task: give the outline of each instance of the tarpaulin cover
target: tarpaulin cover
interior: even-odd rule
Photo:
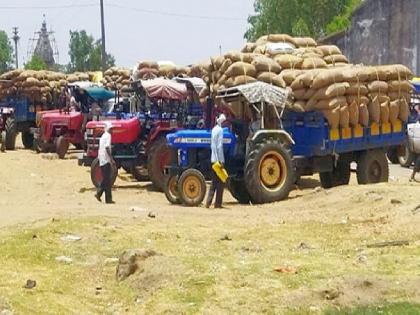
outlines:
[[[178,83],[174,81],[162,78],[158,78],[150,80],[142,80],[141,83],[147,94],[151,98],[158,98],[163,99],[178,100],[182,101],[186,99],[187,95],[187,89],[185,84]]]
[[[279,87],[275,86],[262,82],[251,83],[242,85],[219,91],[219,96],[225,97],[229,97],[229,96],[239,92],[248,102],[252,104],[264,102],[275,106],[279,108],[284,108],[289,98],[289,94],[287,90]]]

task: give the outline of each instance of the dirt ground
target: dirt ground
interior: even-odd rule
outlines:
[[[170,205],[162,193],[153,191],[149,183],[138,183],[122,171],[118,178],[113,192],[116,205],[99,204],[95,199],[88,168],[78,166],[75,152],[65,160],[57,160],[54,155],[40,155],[19,148],[17,151],[0,154],[0,175],[4,183],[0,187],[0,223],[5,237],[13,242],[29,233],[44,234],[46,230],[33,230],[45,225],[57,233],[76,232],[93,242],[71,251],[72,255],[85,257],[87,248],[97,241],[99,255],[91,259],[100,261],[108,255],[115,256],[128,247],[152,245],[164,254],[148,267],[150,273],[145,272],[130,280],[122,291],[132,298],[138,291],[143,302],[134,306],[115,292],[111,305],[105,296],[101,308],[93,302],[87,313],[103,312],[113,313],[112,308],[128,313],[199,313],[220,314],[232,311],[255,313],[278,313],[287,308],[318,311],[328,307],[353,307],[359,305],[380,305],[397,302],[420,303],[420,279],[418,258],[420,254],[420,203],[419,196],[420,184],[408,182],[409,171],[396,166],[391,166],[390,183],[371,186],[358,186],[353,173],[351,185],[326,191],[320,188],[317,177],[303,178],[287,200],[279,203],[254,206],[239,206],[227,191],[225,195],[225,209],[188,208]],[[15,296],[11,287],[0,284],[0,312],[3,298],[9,305],[25,313],[26,308],[19,303],[22,292]],[[114,227],[112,236],[106,230],[102,233],[118,244],[111,249],[99,249],[101,242],[92,236],[92,228],[102,231],[104,225]],[[396,240],[409,241],[409,246],[372,249],[366,245],[378,242]],[[114,268],[97,271],[95,266],[92,277],[111,286]],[[22,281],[31,264],[18,261],[22,270],[11,273],[16,281]],[[187,292],[202,292],[203,296],[180,297],[172,291],[174,286]],[[156,270],[156,264],[179,271],[170,273],[170,280],[162,280],[162,269]],[[289,272],[295,269],[300,273],[279,282],[277,273]],[[198,273],[200,281],[190,284],[178,276],[184,273],[194,278]],[[24,246],[16,245],[17,256],[22,255],[24,262],[28,252],[18,252],[30,245],[25,242]],[[44,289],[43,294],[56,303],[57,297],[52,291]],[[13,266],[18,262],[10,253],[4,266]],[[37,277],[42,278],[48,270],[41,272],[43,263],[36,264]],[[70,287],[64,298],[68,303],[77,288]],[[61,301],[53,312],[66,312]],[[80,282],[80,269],[74,269],[75,279]],[[6,249],[3,241],[0,245],[0,254],[6,253]],[[66,222],[54,229],[50,225],[59,221]],[[1,284],[8,273],[2,269]],[[148,218],[149,211],[155,215],[154,221]],[[33,297],[34,308],[40,302]],[[229,272],[223,271],[222,265],[228,266]],[[219,238],[223,241],[230,245],[220,245]],[[53,245],[57,242],[45,236]],[[256,298],[253,304],[248,300]],[[43,247],[39,251],[49,251]]]

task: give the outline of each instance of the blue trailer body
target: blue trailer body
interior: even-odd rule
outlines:
[[[17,123],[26,122],[30,121],[31,122],[35,122],[35,117],[36,115],[34,106],[30,103],[28,98],[9,97],[4,100],[0,102],[0,107],[11,108],[12,108],[14,112],[14,116]]]

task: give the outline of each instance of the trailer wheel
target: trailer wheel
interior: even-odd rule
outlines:
[[[388,149],[387,153],[387,157],[389,161],[393,164],[397,164],[399,163],[398,154],[398,149],[393,147],[393,148]]]
[[[34,135],[29,131],[23,131],[21,134],[22,142],[26,150],[27,149],[32,149],[34,145]]]
[[[401,151],[402,154],[398,156],[398,160],[399,164],[403,167],[409,168],[413,163],[416,158],[416,156],[414,153],[410,151],[409,147],[405,145],[403,149]]]
[[[181,201],[185,206],[194,207],[198,206],[203,202],[206,192],[206,183],[203,174],[199,171],[195,169],[188,169],[182,173],[179,179],[177,184],[179,197]]]
[[[331,172],[320,172],[320,178],[321,186],[326,189],[329,189],[338,186],[344,185],[348,185],[351,177],[350,161],[345,159],[339,158],[336,164]]]
[[[291,156],[291,152],[279,139],[270,138],[264,139],[260,142],[253,145],[246,162],[245,171],[245,185],[253,203],[259,204],[263,203],[279,201],[287,198],[295,179],[295,174]]]
[[[357,179],[359,184],[371,184],[383,182],[387,182],[389,178],[389,167],[386,155],[383,151],[379,150],[373,150],[371,151],[366,151],[362,152],[359,158],[357,165]]]
[[[167,199],[170,203],[175,204],[181,204],[181,201],[179,197],[178,187],[177,184],[178,180],[178,176],[174,175],[176,176],[165,176],[164,183],[164,192]]]
[[[159,137],[152,145],[148,153],[147,168],[150,179],[155,187],[158,191],[163,191],[164,185],[164,170],[165,166],[169,165],[171,161],[171,152],[165,137]]]
[[[241,204],[250,204],[251,199],[249,194],[246,188],[244,180],[239,180],[235,178],[229,178],[227,183],[227,187],[230,192],[235,199]]]
[[[4,131],[1,132],[1,137],[0,142],[1,140],[0,150],[1,152],[5,152],[6,150],[6,132]]]
[[[102,174],[99,163],[99,161],[96,157],[92,162],[91,167],[91,180],[93,184],[96,188],[100,188],[103,179]],[[111,181],[112,186],[114,185],[118,172],[117,168],[112,166]]]
[[[137,181],[141,182],[148,181],[150,180],[147,169],[144,165],[140,165],[142,166],[133,166],[131,167],[129,172]]]
[[[59,136],[57,139],[56,144],[56,153],[57,153],[59,158],[62,159],[64,159],[69,147],[69,143],[67,139],[63,136]]]
[[[17,125],[16,121],[14,117],[8,117],[6,120],[5,124],[6,138],[5,144],[6,150],[15,150],[15,146],[17,133]]]

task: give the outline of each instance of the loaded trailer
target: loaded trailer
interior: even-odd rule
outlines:
[[[234,197],[241,203],[262,203],[279,201],[285,199],[299,177],[319,173],[321,185],[326,188],[349,184],[350,179],[350,166],[352,162],[357,163],[357,179],[359,184],[370,184],[388,181],[389,171],[386,151],[390,147],[403,145],[407,141],[406,124],[400,121],[384,124],[371,123],[368,127],[357,126],[343,129],[331,129],[324,115],[319,112],[293,112],[286,109],[288,100],[287,91],[264,83],[258,82],[229,89],[219,92],[219,97],[230,103],[240,100],[242,108],[239,112],[243,113],[250,107],[255,113],[256,121],[248,121],[240,116],[231,121],[231,129],[224,129],[225,167],[229,175],[227,186]],[[166,136],[172,151],[174,163],[166,168],[165,194],[170,202],[196,206],[203,201],[206,188],[205,181],[211,171],[210,158],[210,146],[211,130],[182,130]],[[248,127],[259,125],[256,131]]]

